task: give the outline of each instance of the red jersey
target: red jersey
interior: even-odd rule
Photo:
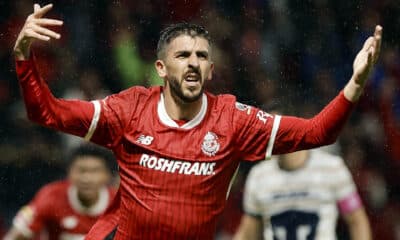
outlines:
[[[217,217],[223,210],[231,181],[238,166],[240,160],[261,160],[273,153],[281,153],[319,146],[334,142],[353,105],[340,94],[317,116],[308,120],[299,118],[275,116],[253,107],[236,102],[236,98],[231,95],[222,95],[216,96],[207,93],[202,96],[202,107],[198,114],[190,121],[180,126],[168,116],[164,104],[162,87],[155,87],[148,89],[141,87],[134,87],[99,101],[91,102],[64,100],[54,98],[34,67],[33,60],[17,62],[17,70],[29,118],[43,125],[77,135],[112,149],[118,161],[121,181],[119,192],[119,202],[115,202],[113,210],[104,219],[118,219],[116,235],[114,239],[213,239]],[[112,231],[110,224],[98,224],[86,239],[101,239],[96,232]]]
[[[46,230],[49,240],[72,240],[83,239],[98,218],[106,209],[110,204],[115,194],[115,190],[104,188],[99,191],[99,199],[96,204],[88,208],[82,205],[78,197],[77,189],[67,181],[61,181],[48,184],[41,189],[30,203],[19,211],[13,221],[13,225],[26,237],[31,237],[39,234],[42,230]]]

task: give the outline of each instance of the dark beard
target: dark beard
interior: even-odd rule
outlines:
[[[171,92],[172,97],[177,101],[181,103],[191,103],[197,101],[202,95],[204,91],[204,85],[201,89],[198,95],[196,95],[192,97],[188,97],[184,95],[178,80],[174,77],[171,77],[167,79],[167,80],[170,86]]]

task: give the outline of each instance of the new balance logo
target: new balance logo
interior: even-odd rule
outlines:
[[[148,136],[141,134],[143,135],[140,135],[136,141],[138,143],[145,145],[150,145],[152,142],[154,138],[155,137],[149,136]]]

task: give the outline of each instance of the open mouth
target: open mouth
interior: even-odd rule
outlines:
[[[193,73],[189,73],[185,75],[184,80],[188,82],[195,82],[200,81],[200,75],[197,73],[191,72]]]

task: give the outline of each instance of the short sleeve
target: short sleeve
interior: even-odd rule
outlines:
[[[275,137],[279,128],[280,120],[280,115],[273,115],[251,106],[236,102],[233,107],[233,122],[235,131],[238,133],[236,142],[239,150],[242,155],[241,157],[245,160],[253,161],[258,160],[262,160],[266,158],[270,158],[272,153]]]
[[[356,192],[357,192],[357,190],[353,181],[351,174],[348,169],[344,163],[342,159],[340,159],[339,166],[336,172],[335,173],[334,179],[336,179],[334,187],[334,192],[336,200],[339,201],[351,195]]]
[[[138,95],[140,91],[136,86],[116,94],[111,95],[101,100],[92,101],[94,105],[94,111],[92,120],[88,132],[84,138],[111,149],[115,143],[122,135],[125,128],[129,123],[138,104]]]
[[[244,191],[243,204],[244,212],[249,215],[255,217],[261,217],[262,215],[262,205],[258,199],[257,192],[258,192],[257,187],[259,186],[257,183],[257,178],[254,176],[256,175],[254,170],[252,170],[249,174],[247,179],[246,182]]]

